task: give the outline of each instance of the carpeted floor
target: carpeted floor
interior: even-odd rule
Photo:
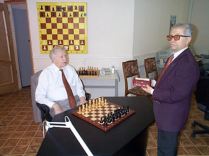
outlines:
[[[29,156],[36,155],[42,141],[42,129],[41,124],[36,123],[33,121],[31,100],[30,91],[29,87],[15,93],[6,95],[0,96],[0,156]],[[193,155],[209,155],[209,134],[197,135],[196,138],[192,138],[191,135],[193,129],[191,126],[191,124],[194,119],[209,126],[209,121],[205,121],[203,118],[203,112],[197,109],[196,104],[193,97],[192,104],[189,119],[184,130],[183,130],[181,134],[180,139],[178,150],[178,155],[192,156]],[[147,156],[156,156],[157,150],[157,133],[155,123],[149,129],[149,135],[147,149]]]

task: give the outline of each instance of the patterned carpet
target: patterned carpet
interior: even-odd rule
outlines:
[[[30,93],[30,88],[25,88],[15,93],[6,95],[0,96],[0,156],[32,156],[36,155],[42,141],[42,129],[41,124],[36,123],[33,121],[31,100]],[[201,155],[209,155],[209,135],[207,134],[197,135],[196,138],[192,138],[191,135],[192,131],[191,124],[194,119],[209,126],[209,121],[205,121],[203,118],[203,112],[197,109],[196,104],[194,98],[193,99],[190,115],[189,119],[185,128],[181,133],[179,145],[178,150],[178,155],[184,156]],[[156,156],[157,150],[157,143],[156,139],[157,137],[157,133],[155,123],[149,129],[149,135],[147,149],[147,156]]]

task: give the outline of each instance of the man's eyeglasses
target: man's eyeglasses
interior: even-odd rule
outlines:
[[[171,41],[173,37],[174,41],[176,41],[180,40],[181,37],[192,37],[190,36],[181,35],[177,35],[171,36],[173,35],[167,35],[166,37],[168,41]]]

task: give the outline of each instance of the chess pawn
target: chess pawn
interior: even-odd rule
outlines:
[[[91,75],[90,72],[90,67],[88,65],[87,70],[87,75]]]
[[[85,111],[85,104],[83,104],[82,107],[82,112]]]
[[[98,102],[99,108],[101,105],[101,97],[100,99],[99,97]]]
[[[96,107],[94,101],[93,101],[92,106],[94,110]]]
[[[98,68],[97,67],[97,71],[96,75],[99,75],[100,72]]]
[[[97,110],[98,107],[98,103],[96,98],[95,100],[95,107]]]
[[[83,75],[83,67],[81,67],[80,70],[80,75]]]
[[[88,112],[89,110],[89,105],[87,103],[86,106],[85,112]]]
[[[101,100],[102,106],[104,106],[104,98],[103,96]]]
[[[89,110],[90,112],[92,110],[92,106],[90,102],[88,106]]]
[[[81,114],[81,106],[79,106],[78,109],[78,114]]]
[[[91,111],[91,104],[89,102],[88,107],[88,111]]]
[[[107,99],[105,99],[104,102],[105,106],[107,103]]]
[[[95,105],[95,107],[98,108],[98,104],[96,100]]]
[[[99,101],[98,103],[98,107],[101,107],[101,103]]]

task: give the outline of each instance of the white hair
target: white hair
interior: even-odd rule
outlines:
[[[173,29],[179,28],[183,29],[184,33],[183,35],[190,36],[192,36],[192,26],[193,25],[189,24],[184,23],[186,24],[180,23],[178,24],[177,24],[171,27],[171,31]]]
[[[66,49],[64,47],[58,46],[56,46],[50,51],[49,56],[52,62],[53,62],[55,58],[57,53],[61,51],[66,53]]]

